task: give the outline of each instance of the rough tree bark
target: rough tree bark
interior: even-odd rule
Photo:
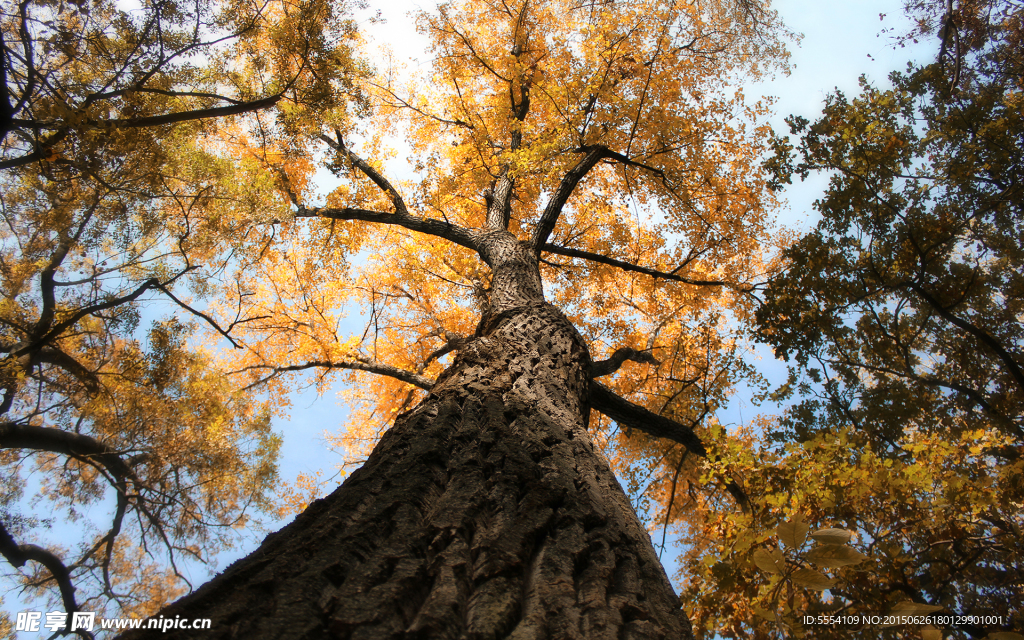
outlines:
[[[365,463],[331,495],[312,504],[302,515],[209,583],[161,612],[164,617],[212,618],[213,630],[132,633],[124,638],[334,638],[350,640],[419,639],[692,639],[691,629],[645,531],[603,456],[596,451],[587,433],[591,360],[585,342],[563,314],[543,300],[537,263],[531,247],[502,230],[477,235],[477,249],[494,271],[491,311],[482,319],[476,336],[435,383],[427,399],[397,419]]]

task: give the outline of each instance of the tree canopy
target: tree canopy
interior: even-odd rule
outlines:
[[[147,615],[186,589],[181,560],[205,562],[231,541],[256,512],[270,508],[280,436],[271,433],[267,402],[239,393],[203,345],[200,324],[213,330],[217,322],[201,309],[208,283],[231,263],[233,221],[207,204],[222,196],[227,160],[217,153],[211,134],[235,115],[274,109],[287,124],[289,112],[359,109],[350,77],[352,29],[337,3],[196,5],[159,1],[129,11],[112,2],[22,2],[2,9],[2,53],[0,247],[0,389],[0,443],[4,478],[0,504],[0,550],[31,593],[56,595],[66,611],[91,610],[104,615]],[[59,521],[75,523],[82,536],[57,547],[45,532]],[[155,298],[183,311],[177,318],[146,311]],[[106,524],[86,516],[104,506],[111,508]],[[215,327],[217,335],[230,333],[231,322]]]
[[[772,279],[757,313],[756,334],[791,364],[791,378],[774,396],[793,396],[794,405],[745,441],[723,444],[755,505],[754,517],[727,516],[694,528],[719,543],[709,555],[689,554],[689,569],[705,577],[687,592],[708,627],[743,637],[753,615],[814,637],[900,636],[906,629],[804,627],[799,619],[807,610],[839,615],[896,611],[919,615],[939,611],[996,616],[930,629],[934,637],[1020,637],[1022,601],[1020,548],[1022,464],[1021,240],[1022,76],[1020,7],[1012,3],[965,3],[940,21],[941,52],[935,62],[890,75],[891,88],[881,89],[862,79],[862,93],[852,98],[834,92],[815,123],[796,116],[788,120],[798,143],[778,138],[773,166],[780,185],[815,171],[829,171],[829,188],[814,206],[821,216],[817,226],[785,250],[786,269]],[[853,547],[808,549],[791,532],[816,527],[844,527]],[[810,566],[828,571],[832,576],[806,574]]]
[[[785,70],[787,34],[769,5],[750,0],[691,3],[632,0],[578,4],[560,0],[451,2],[418,17],[433,60],[420,76],[360,60],[352,6],[319,0],[194,4],[155,0],[131,12],[114,2],[24,0],[2,12],[1,316],[0,550],[28,588],[102,615],[148,615],[186,589],[179,558],[206,561],[259,511],[301,511],[321,490],[309,476],[283,487],[274,467],[280,441],[269,420],[288,411],[288,394],[312,371],[321,389],[341,378],[355,410],[334,442],[353,464],[363,459],[384,430],[441,384],[452,359],[532,291],[564,312],[590,352],[591,435],[661,534],[674,525],[683,535],[684,606],[698,630],[730,637],[841,636],[850,630],[802,626],[797,617],[808,612],[989,613],[1006,621],[944,628],[962,638],[1021,628],[1020,539],[1022,477],[1021,234],[1022,80],[1020,7],[1013,1],[916,2],[917,36],[935,35],[939,55],[851,98],[835,93],[817,120],[790,119],[796,143],[774,136],[764,123],[770,104],[746,99],[738,83]],[[831,172],[817,227],[799,238],[773,224],[777,193],[795,175]],[[715,417],[741,381],[791,407],[736,430]],[[47,522],[25,506],[33,499],[86,526],[75,548],[46,543]],[[745,354],[756,339],[792,363],[789,382],[770,388]],[[93,531],[85,509],[109,503],[109,524]],[[350,335],[343,320],[361,308],[367,325]],[[154,299],[178,311],[151,319]],[[410,172],[393,171],[397,154],[407,155]],[[906,631],[869,629],[870,637]]]
[[[307,369],[385,374],[361,387],[373,406],[344,436],[354,454],[441,372],[445,358],[471,338],[478,315],[508,304],[479,255],[490,229],[507,229],[540,259],[547,295],[577,323],[607,376],[629,361],[639,362],[643,376],[618,376],[594,388],[595,400],[620,421],[646,415],[645,426],[707,455],[695,431],[743,373],[724,318],[747,314],[765,268],[758,247],[769,238],[767,175],[758,165],[765,129],[755,129],[764,105],[746,103],[728,79],[775,69],[785,59],[774,14],[753,2],[704,6],[633,2],[578,6],[556,2],[452,4],[420,20],[435,44],[432,76],[402,85],[385,69],[372,73],[350,53],[355,31],[339,3],[185,5],[158,1],[131,12],[100,1],[71,5],[23,1],[3,14],[4,91],[4,425],[4,554],[30,587],[59,593],[65,608],[142,615],[180,591],[179,554],[204,561],[254,509],[269,507],[277,439],[269,430],[270,412],[285,405],[290,373]],[[88,503],[114,496],[110,529],[87,533],[77,549],[53,549],[31,542],[48,523],[19,514],[28,479],[37,470],[47,478],[38,494],[73,519]],[[383,133],[394,127],[407,131],[418,176],[405,183],[385,177]],[[338,335],[338,319],[354,301],[368,305],[373,321],[361,335]],[[145,302],[156,296],[180,308],[181,316],[140,328]],[[342,183],[319,203],[312,182],[321,157]],[[227,353],[212,348],[216,338],[228,341]]]

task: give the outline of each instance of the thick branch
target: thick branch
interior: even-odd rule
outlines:
[[[100,129],[113,128],[117,129],[150,127],[189,121],[234,115],[255,111],[272,106],[282,99],[282,94],[245,102],[239,102],[226,106],[167,113],[159,115],[131,118],[122,118],[95,120],[87,120],[80,125],[85,128],[95,128]],[[15,126],[32,129],[63,130],[67,125],[62,121],[44,122],[22,119],[13,119]]]
[[[150,127],[189,121],[235,115],[263,109],[274,105],[282,98],[281,94],[258,100],[227,106],[171,113],[154,116],[125,119],[114,119],[88,122],[87,125],[95,128],[111,127],[116,129]],[[21,166],[46,158],[52,146],[68,135],[69,129],[61,123],[54,123],[50,128],[57,129],[56,133],[40,143],[34,151],[23,156],[0,162],[0,170]],[[48,128],[37,123],[14,120],[15,125]]]
[[[394,214],[355,208],[316,208],[310,209],[298,204],[298,211],[295,217],[320,217],[341,220],[357,220],[402,226],[407,229],[443,238],[476,251],[478,247],[474,235],[463,227],[446,222],[411,215],[395,187],[378,171],[344,145],[340,132],[336,132],[337,141],[320,134],[319,139],[325,142],[343,156],[372,181],[389,197],[395,209]]]
[[[464,348],[469,341],[469,338],[464,337],[451,334],[447,334],[452,336],[448,340],[444,345],[428,355],[419,369],[420,372],[432,362],[444,356],[453,351]]]
[[[73,236],[64,237],[56,248],[48,264],[40,273],[40,292],[42,300],[42,308],[40,312],[40,317],[33,332],[37,336],[43,334],[52,324],[56,309],[55,282],[55,275],[72,248],[79,240],[93,216],[98,204],[98,199],[87,210],[76,232]]]
[[[98,122],[99,126],[113,126],[117,128],[135,128],[160,125],[241,114],[267,108],[277,103],[282,98],[281,94],[265,98],[228,106],[194,110],[140,118],[107,120]]]
[[[982,329],[951,313],[949,308],[942,306],[940,302],[921,286],[915,283],[910,283],[906,285],[934,309],[939,315],[952,324],[972,335],[995,352],[1015,381],[1020,390],[1024,392],[1024,372],[1015,360],[1012,354],[1007,351],[998,340]]]
[[[396,189],[384,176],[364,160],[345,146],[340,132],[336,132],[337,140],[333,140],[327,136],[320,134],[319,139],[323,141],[344,157],[372,181],[387,195],[395,208],[395,215],[408,215],[407,207]]]
[[[499,176],[494,182],[492,188],[485,193],[485,199],[487,206],[486,225],[489,229],[500,230],[507,230],[511,215],[511,202],[515,183],[511,173],[506,165],[501,171]]]
[[[619,396],[603,385],[592,380],[589,389],[591,407],[622,425],[642,431],[655,437],[668,439],[681,444],[689,451],[701,457],[708,458],[708,452],[700,438],[690,427],[654,413]],[[745,493],[735,480],[730,479],[725,482],[726,489],[733,497],[744,512],[749,513],[750,509],[749,501]]]
[[[101,311],[119,306],[126,303],[135,301],[147,291],[154,288],[158,288],[161,284],[156,278],[151,278],[143,283],[131,293],[104,301],[76,311],[67,318],[53,326],[43,335],[34,340],[33,344],[29,345],[28,349],[35,349],[37,345],[44,344],[56,337],[85,317]]]
[[[577,185],[601,159],[608,156],[609,150],[605,147],[594,147],[589,149],[584,157],[563,176],[558,188],[549,200],[534,231],[530,241],[530,245],[538,258],[547,241],[554,228],[566,202]]]
[[[31,361],[51,364],[60,367],[79,380],[87,389],[91,393],[97,393],[100,387],[100,383],[96,373],[90,370],[68,354],[52,346],[46,346],[31,355]]]
[[[0,161],[0,170],[14,168],[45,159],[50,156],[50,148],[57,143],[64,139],[69,133],[69,129],[61,129],[36,145],[35,150],[25,155],[5,161]]]
[[[597,361],[592,364],[591,375],[594,378],[610,375],[619,369],[626,360],[657,365],[661,363],[648,351],[638,351],[632,348],[624,347],[616,350],[611,357],[605,360]]]
[[[85,435],[52,428],[6,422],[0,424],[0,448],[9,449],[30,449],[61,454],[81,460],[100,464],[116,477],[134,479],[135,475],[131,468],[122,460],[118,452],[99,440]]]
[[[75,598],[75,589],[71,579],[70,572],[61,559],[49,550],[33,544],[18,544],[0,520],[0,552],[13,567],[22,567],[28,561],[34,561],[43,565],[51,574],[59,587],[66,612],[70,615],[79,610]]]
[[[136,480],[134,472],[115,450],[97,439],[81,434],[50,428],[8,422],[0,424],[0,448],[11,449],[30,449],[60,454],[94,465],[103,467],[114,477],[112,481],[117,491],[117,505],[113,523],[109,531],[93,550],[102,545],[106,547],[103,562],[104,580],[109,591],[110,585],[109,567],[115,540],[121,529],[122,521],[128,505],[127,480]],[[32,544],[18,545],[0,522],[0,551],[14,567],[22,567],[27,560],[39,562],[50,572],[59,587],[66,611],[70,614],[78,610],[69,568],[52,552]]]
[[[475,234],[469,230],[458,225],[422,217],[351,208],[312,208],[300,207],[296,214],[296,218],[325,218],[339,220],[358,220],[400,226],[410,230],[439,237],[468,248],[477,251],[478,247]]]
[[[621,424],[644,432],[655,437],[668,439],[681,444],[696,455],[707,458],[708,453],[701,439],[690,427],[659,415],[641,406],[622,398],[600,383],[592,381],[590,385],[590,398],[592,408]]]

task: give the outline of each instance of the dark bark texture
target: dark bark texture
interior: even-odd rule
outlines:
[[[212,618],[213,629],[134,632],[123,637],[386,640],[397,639],[633,640],[693,638],[689,625],[646,533],[603,456],[595,450],[587,432],[590,359],[583,340],[558,309],[537,301],[485,317],[477,336],[459,355],[419,406],[398,418],[365,463],[328,497],[315,502],[297,519],[203,587],[162,611],[163,617]]]

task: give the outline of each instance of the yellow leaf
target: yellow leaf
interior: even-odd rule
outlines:
[[[869,558],[854,548],[845,545],[831,544],[824,544],[811,549],[805,556],[807,560],[821,566],[832,568],[837,568],[845,566],[857,564]]]
[[[932,613],[943,610],[944,606],[930,605],[908,601],[902,601],[893,606],[890,612],[891,615],[906,616],[922,615]]]
[[[817,571],[807,568],[800,568],[793,572],[791,577],[794,583],[814,590],[823,591],[830,588],[836,584],[834,580],[829,578]]]
[[[791,548],[797,548],[803,545],[806,538],[809,526],[804,520],[802,516],[798,515],[792,519],[779,525],[776,530],[779,539],[786,545]]]
[[[811,533],[810,536],[816,541],[829,544],[846,544],[852,537],[852,532],[841,528],[828,528],[821,529]]]
[[[943,640],[943,635],[941,630],[931,625],[926,625],[921,630],[921,640]]]
[[[756,549],[753,554],[753,560],[756,566],[763,571],[774,574],[779,574],[782,572],[782,568],[777,563],[775,558],[767,551],[763,549]]]

